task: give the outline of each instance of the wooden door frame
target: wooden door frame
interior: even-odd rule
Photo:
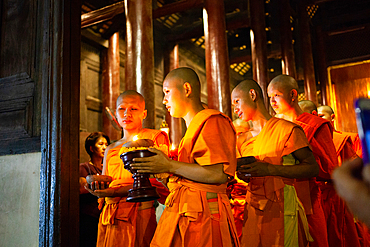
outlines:
[[[81,15],[81,2],[77,0],[39,0],[37,21],[40,28],[37,33],[38,47],[36,57],[40,59],[36,63],[37,78],[41,81],[42,89],[41,130],[41,146],[40,193],[39,232],[39,246],[78,246],[79,197],[78,182],[79,130],[79,103],[80,81],[80,45],[81,33],[80,29]]]

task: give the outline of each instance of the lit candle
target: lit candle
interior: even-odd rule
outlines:
[[[175,147],[174,142],[171,146],[171,148],[169,152],[169,156],[172,160],[176,160],[177,162],[178,158],[178,148],[176,148],[176,145]]]

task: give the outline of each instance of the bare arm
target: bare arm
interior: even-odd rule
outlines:
[[[251,176],[279,176],[289,178],[308,178],[317,176],[319,173],[319,168],[317,163],[311,151],[308,147],[304,147],[293,152],[292,155],[300,162],[296,165],[275,165],[262,161],[258,161],[248,165],[244,165],[239,168],[238,171],[251,174]]]
[[[167,172],[175,174],[198,182],[207,183],[212,183],[221,184],[227,182],[228,176],[224,173],[223,168],[223,164],[218,164],[203,166],[193,163],[186,163],[172,160],[159,150],[150,148],[149,150],[156,153],[157,155],[149,157],[141,158],[134,158],[135,163],[130,166],[134,169],[137,169],[139,173],[162,173]]]
[[[80,194],[85,194],[90,193],[85,189],[85,185],[87,182],[85,177],[79,177],[79,181],[80,187],[79,192],[80,190]]]

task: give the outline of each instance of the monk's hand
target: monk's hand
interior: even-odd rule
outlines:
[[[85,189],[90,193],[95,196],[100,197],[98,198],[109,197],[113,197],[114,195],[115,189],[111,188],[103,189],[90,189],[88,185],[89,184],[85,184]]]
[[[170,172],[171,163],[169,162],[173,161],[165,154],[161,151],[154,148],[149,148],[148,150],[156,154],[156,155],[148,157],[139,158],[135,158],[133,159],[134,163],[131,164],[131,168],[137,170],[138,173],[154,173],[152,174]]]
[[[251,174],[247,176],[249,176],[253,177],[268,176],[272,175],[271,172],[271,164],[264,162],[260,160],[257,160],[257,161],[247,165],[243,165],[238,168],[238,172],[239,172],[242,174]]]

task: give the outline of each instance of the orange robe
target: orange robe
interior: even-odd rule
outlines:
[[[247,191],[247,186],[248,184],[242,180],[241,180],[236,177],[235,180],[231,181],[228,186],[228,193],[230,200],[231,207],[234,218],[238,236],[240,241],[241,240],[244,215],[245,199]]]
[[[308,240],[311,240],[308,231],[308,226],[304,211],[302,204],[298,200],[294,186],[294,179],[290,179],[276,176],[267,176],[265,177],[252,177],[248,184],[244,216],[244,221],[241,246],[302,246],[306,246]],[[295,165],[295,160],[291,154],[292,152],[305,147],[309,147],[308,141],[302,129],[297,125],[291,122],[281,119],[275,118],[271,118],[266,124],[258,135],[248,140],[241,146],[239,151],[242,156],[254,156],[258,159],[276,165],[291,165]],[[287,157],[292,161],[288,164]]]
[[[113,246],[136,247],[142,247],[149,246],[157,225],[155,213],[155,209],[153,206],[153,201],[138,203],[134,203],[126,202],[126,197],[105,197],[105,205],[100,216],[98,230],[98,235],[97,246]],[[118,155],[123,144],[109,150],[106,159],[106,175],[112,176],[113,180],[109,187],[117,187],[131,185],[133,184],[132,174],[124,168],[122,161]],[[167,134],[159,130],[143,129],[138,134],[138,139],[150,139],[154,141],[154,145],[163,151],[168,151],[169,140]]]
[[[229,200],[226,193],[226,184],[208,184],[196,182],[182,177],[175,176],[171,176],[167,185],[170,190],[170,194],[167,198],[166,203],[166,207],[162,215],[156,230],[151,246],[165,247],[176,246],[192,247],[197,246],[207,247],[218,246],[228,247],[235,246],[239,246],[239,243],[231,210]],[[201,111],[193,118],[179,147],[179,161],[198,164],[202,166],[218,164],[223,164],[225,174],[233,177],[236,169],[236,153],[235,148],[236,142],[235,131],[229,118],[218,111],[210,109],[206,109]]]
[[[353,146],[352,147],[358,156],[362,158],[362,150],[361,141],[359,137],[358,133],[346,132],[341,132],[344,134],[350,136]]]
[[[329,246],[348,247],[360,247],[360,241],[354,219],[354,217],[347,207],[345,203],[337,194],[331,181],[326,182],[321,184],[320,187],[322,191],[322,197],[324,214],[327,222]],[[352,143],[350,137],[338,131],[334,131],[333,135],[333,139],[336,149],[339,165],[341,165],[343,161],[353,158],[357,156],[355,152],[352,148]]]
[[[310,245],[312,247],[327,247],[328,243],[327,224],[325,220],[325,216],[323,211],[321,198],[322,194],[320,188],[320,182],[315,180],[326,181],[330,181],[332,172],[338,165],[336,150],[333,141],[333,128],[330,122],[312,114],[302,113],[294,122],[302,127],[312,148],[313,153],[320,169],[319,174],[316,179],[300,179],[296,184],[297,193],[305,209],[310,230],[310,233],[314,240]]]
[[[353,148],[353,143],[351,137],[346,133],[335,130],[333,134],[333,141],[335,146],[338,159],[338,164],[341,165],[344,161],[357,157],[357,153],[356,152]]]

